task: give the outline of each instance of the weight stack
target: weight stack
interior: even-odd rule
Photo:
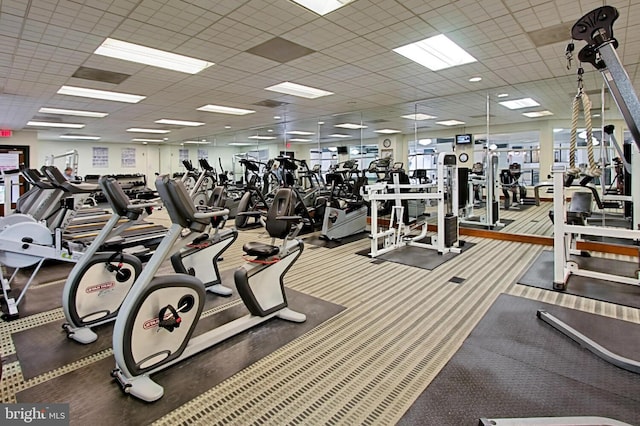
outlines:
[[[499,205],[499,201],[491,201],[493,205],[492,214],[492,224],[494,224],[498,222],[499,217],[499,209],[500,209]]]
[[[457,216],[451,215],[447,215],[444,219],[445,232],[444,233],[444,247],[451,247],[458,239],[458,220]]]

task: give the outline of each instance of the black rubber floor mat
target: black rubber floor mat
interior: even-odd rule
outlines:
[[[605,213],[604,220],[602,214],[598,212],[594,212],[587,220],[589,225],[594,226],[601,226],[616,227],[626,229],[631,229],[631,220],[626,219],[617,215],[606,215]],[[631,240],[626,240],[628,245]]]
[[[345,237],[339,240],[329,240],[321,238],[318,236],[310,236],[303,239],[304,243],[326,248],[334,248],[342,246],[349,243],[361,240],[368,237],[368,232],[362,232],[357,234],[356,234]]]
[[[75,265],[75,263],[47,260],[44,263],[39,272],[35,277],[32,286],[36,286],[41,284],[45,284],[56,281],[66,279],[66,278]],[[17,285],[21,286],[26,283],[34,268],[33,266],[22,270],[18,273],[14,281]]]
[[[537,309],[543,308],[610,349],[624,355],[640,359],[640,325],[512,296],[501,295],[465,341],[462,346],[401,419],[398,425],[475,425],[480,417],[500,418],[566,416],[603,416],[634,424],[640,424],[640,381],[638,375],[612,366],[536,318]]]
[[[153,375],[153,379],[165,388],[165,396],[153,403],[147,403],[124,394],[109,375],[114,366],[113,357],[109,357],[17,393],[17,402],[66,402],[70,404],[71,424],[139,425],[151,423],[288,343],[301,336],[342,311],[344,307],[301,293],[287,289],[287,295],[291,308],[307,314],[307,320],[303,323],[295,323],[274,319],[225,341],[168,369]]]
[[[475,229],[488,229],[489,227],[486,225],[484,225],[479,222],[475,223],[465,222],[461,222],[460,227]],[[504,225],[500,227],[495,226],[490,229],[495,230],[499,231],[503,229],[507,226],[515,221],[516,220],[508,219],[500,219],[500,222]]]
[[[640,287],[609,281],[586,277],[572,275],[568,281],[566,293],[612,303],[640,308]],[[554,259],[552,251],[545,250],[541,253],[518,281],[521,284],[544,289],[553,290]],[[602,258],[571,256],[582,268],[600,272],[613,273],[624,276],[634,276],[637,267],[635,263]]]
[[[67,338],[62,326],[64,319],[11,334],[24,378],[29,379],[98,353],[112,346],[112,338],[113,322],[95,328],[94,330],[99,337],[96,341],[88,345],[84,345]],[[233,270],[222,271],[224,284],[233,290],[233,294],[229,297],[219,296],[208,293],[205,302],[204,311],[211,309],[229,302],[239,297],[232,279]],[[45,352],[41,351],[43,347],[48,349]]]
[[[536,204],[516,204],[518,205],[511,204],[509,208],[507,209],[504,208],[504,203],[503,201],[500,205],[501,210],[516,211],[523,211],[528,209],[534,206]]]
[[[383,254],[376,257],[377,260],[382,260],[402,264],[428,270],[432,270],[461,254],[476,244],[465,242],[461,248],[461,253],[449,253],[439,254],[436,250],[428,249],[412,246],[404,246]],[[359,255],[368,256],[370,252],[369,248],[355,253]]]
[[[44,312],[61,306],[61,298],[64,281],[71,271],[75,264],[73,263],[50,261],[45,261],[38,273],[35,275],[31,285],[25,294],[18,307],[20,318],[37,313]],[[33,271],[35,267],[30,267],[19,271],[12,282],[9,296],[17,300]],[[5,268],[4,275],[8,279],[13,272],[13,268]],[[6,313],[6,307],[3,300],[2,310]]]
[[[19,317],[23,318],[28,316],[62,307],[62,294],[64,286],[64,281],[59,281],[52,284],[42,285],[32,285],[26,292],[18,307]],[[19,297],[24,285],[16,286],[12,286],[9,296],[17,300]],[[6,307],[3,300],[2,305],[2,309],[6,314]]]

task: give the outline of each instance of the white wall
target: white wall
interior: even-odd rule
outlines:
[[[78,175],[83,177],[89,174],[101,175],[108,174],[122,174],[141,173],[147,175],[147,179],[152,179],[158,168],[158,147],[150,145],[132,145],[102,142],[82,141],[38,141],[37,161],[32,166],[39,167],[45,164],[46,157],[50,155],[59,155],[74,150],[78,151]],[[108,148],[108,164],[104,167],[94,167],[92,160],[94,147]],[[122,152],[124,148],[135,148],[135,167],[122,167]],[[60,158],[55,160],[53,164],[60,167],[65,166],[66,158]]]
[[[153,171],[165,174],[172,174],[176,172],[183,172],[184,168],[180,160],[179,149],[187,149],[189,153],[189,158],[197,169],[198,167],[198,150],[206,150],[208,154],[208,162],[220,173],[219,158],[222,163],[222,167],[226,171],[232,170],[233,158],[234,153],[241,152],[237,147],[214,147],[203,145],[189,145],[181,146],[173,145],[171,146],[161,146],[159,152],[159,163],[158,170]]]
[[[165,174],[172,174],[176,172],[182,172],[184,168],[179,161],[179,148],[189,149],[189,158],[197,167],[198,153],[198,148],[207,150],[209,163],[217,169],[220,168],[218,160],[219,157],[225,170],[231,170],[233,153],[240,151],[235,147],[179,146],[129,144],[86,141],[38,141],[36,131],[15,132],[11,138],[0,139],[0,145],[25,145],[30,147],[30,167],[39,168],[45,164],[46,156],[62,154],[74,150],[78,151],[78,175],[83,177],[89,174],[101,175],[106,174],[120,174],[141,173],[146,175],[148,184],[153,187],[156,173]],[[108,167],[94,167],[92,163],[93,147],[103,147],[108,148]],[[122,148],[135,148],[135,167],[122,167]],[[60,167],[65,166],[65,158],[56,159],[54,164]]]

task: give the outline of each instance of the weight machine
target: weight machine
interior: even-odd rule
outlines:
[[[592,11],[582,17],[572,28],[572,39],[586,41],[587,45],[580,51],[578,56],[581,62],[589,62],[600,71],[635,141],[637,150],[640,146],[640,131],[638,127],[640,120],[640,102],[627,74],[616,53],[617,41],[613,36],[613,24],[619,15],[617,10],[610,6],[603,6]],[[554,198],[554,209],[556,217],[554,221],[554,289],[561,290],[566,289],[568,278],[572,275],[579,275],[640,286],[640,277],[637,272],[635,277],[624,277],[613,274],[607,274],[581,269],[569,257],[572,251],[571,242],[574,234],[609,236],[633,240],[640,240],[640,231],[635,230],[638,216],[634,215],[634,224],[632,230],[616,228],[573,225],[567,225],[565,189],[565,175],[567,171],[564,165],[553,166]],[[537,314],[539,318],[605,360],[619,367],[640,374],[640,362],[623,357],[608,350],[547,312],[540,310]],[[567,49],[569,58],[573,47],[571,43]]]
[[[469,193],[467,206],[462,208],[464,216],[460,219],[460,223],[479,225],[487,227],[490,229],[503,227],[504,223],[500,222],[500,211],[499,200],[500,182],[498,178],[498,168],[499,158],[497,153],[489,153],[486,157],[482,173],[472,172],[469,176],[469,182],[468,189]],[[480,198],[482,197],[482,188],[486,189],[486,205],[483,213],[479,215],[475,214],[474,203],[476,199],[475,186],[478,186]]]
[[[78,163],[79,155],[77,150],[73,150],[60,154],[52,154],[45,157],[45,166],[54,166],[55,160],[61,158],[65,158],[65,168],[70,166],[73,170],[73,175],[77,177],[78,167]]]
[[[397,173],[392,174],[393,182],[381,182],[365,187],[366,194],[364,199],[371,202],[371,248],[370,257],[375,257],[404,246],[412,246],[437,250],[440,255],[449,252],[459,253],[458,240],[458,207],[457,162],[455,154],[449,153],[439,153],[437,167],[437,192],[426,192],[433,184],[401,184]],[[422,222],[420,234],[416,236],[410,235],[411,227],[404,223],[405,207],[401,203],[405,200],[432,200],[437,202],[437,235],[431,237],[431,243],[418,242],[427,236],[427,222]],[[393,201],[388,229],[380,231],[378,223],[378,202],[385,202],[389,200]]]

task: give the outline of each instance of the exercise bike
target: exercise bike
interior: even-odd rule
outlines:
[[[113,215],[69,275],[63,290],[63,310],[67,322],[62,326],[68,337],[82,344],[89,344],[97,339],[97,335],[91,328],[114,320],[122,303],[142,270],[141,256],[148,255],[149,249],[131,248],[124,251],[107,251],[99,252],[109,240],[117,236],[136,222],[145,212],[150,213],[151,208],[159,205],[155,203],[133,204],[114,178],[101,177],[99,184],[113,211]],[[212,293],[225,296],[231,295],[233,290],[222,285],[217,263],[223,252],[237,239],[237,231],[233,229],[218,232],[218,227],[224,226],[224,222],[217,221],[213,236],[201,235],[188,245],[188,248],[173,255],[171,260],[176,271],[206,278],[206,289]],[[216,187],[210,203],[214,208],[225,201],[221,199],[222,187]],[[124,218],[129,219],[126,223],[118,224]]]
[[[234,228],[224,228],[227,220],[227,215],[211,217],[210,227],[212,235],[205,233],[197,237],[190,243],[171,256],[171,262],[175,272],[192,275],[198,278],[204,283],[206,291],[223,296],[229,296],[233,293],[231,289],[222,285],[221,275],[219,270],[218,263],[222,259],[221,255],[238,238],[238,231]],[[223,186],[216,186],[213,190],[207,204],[210,208],[219,209],[224,208],[226,201]]]
[[[136,254],[123,251],[101,251],[109,239],[113,239],[133,225],[146,213],[150,213],[152,207],[156,207],[158,203],[132,204],[122,188],[114,178],[104,176],[99,179],[98,185],[111,206],[113,212],[112,216],[86,250],[81,260],[75,265],[67,279],[63,288],[62,305],[66,321],[62,326],[68,337],[82,344],[87,344],[97,340],[97,334],[90,328],[114,320],[120,306],[142,269],[142,263],[139,256],[143,253],[136,248]],[[125,223],[119,223],[125,218]]]
[[[165,176],[157,179],[156,186],[173,223],[168,233],[126,297],[116,321],[113,334],[113,345],[116,367],[111,373],[125,392],[150,403],[164,395],[164,388],[152,380],[150,376],[237,334],[275,317],[294,322],[303,322],[307,317],[288,308],[283,284],[285,274],[302,253],[303,243],[295,238],[299,227],[292,224],[301,218],[292,215],[296,198],[290,189],[279,189],[267,214],[265,227],[272,239],[271,244],[256,242],[247,243],[243,248],[246,254],[256,258],[235,271],[234,278],[240,296],[250,314],[195,337],[191,337],[203,310],[205,290],[202,282],[196,277],[183,274],[156,276],[159,267],[178,239],[182,228],[187,227],[199,232],[208,226],[212,218],[228,214],[228,209],[209,212],[197,212],[182,184]],[[281,245],[274,245],[276,239],[282,239]]]

